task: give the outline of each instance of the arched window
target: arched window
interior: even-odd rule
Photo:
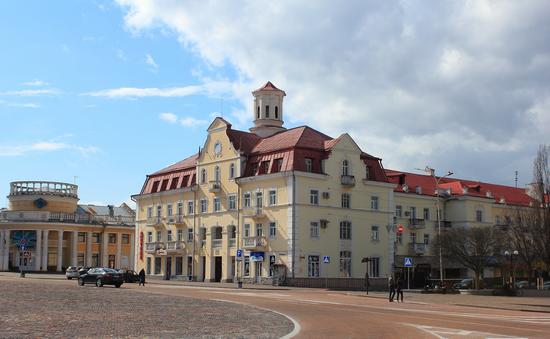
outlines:
[[[349,164],[348,160],[343,160],[342,165],[342,175],[344,176],[348,176],[349,174]]]
[[[258,106],[257,109],[257,119],[260,119],[260,106]]]
[[[207,177],[206,173],[206,169],[202,169],[201,172],[201,182],[202,184],[206,183],[206,177]]]
[[[219,166],[216,166],[215,169],[215,181],[218,182],[220,181],[220,170]]]
[[[275,119],[278,119],[279,118],[278,113],[278,106],[275,106]]]
[[[230,165],[229,174],[229,178],[232,179],[235,177],[235,166],[233,163]]]
[[[269,118],[269,105],[266,105],[265,110],[265,117],[268,118]]]

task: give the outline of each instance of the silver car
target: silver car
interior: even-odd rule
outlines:
[[[66,276],[68,280],[71,280],[73,278],[78,278],[79,276],[79,271],[80,267],[71,266],[66,269]]]

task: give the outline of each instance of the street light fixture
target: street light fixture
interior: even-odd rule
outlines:
[[[443,286],[443,272],[442,255],[441,232],[441,220],[440,205],[439,201],[440,195],[439,184],[442,179],[450,176],[454,174],[451,170],[447,174],[439,178],[435,176],[435,169],[425,166],[427,167],[423,170],[431,175],[434,179],[436,188],[435,191],[437,199],[436,200],[437,218],[438,226],[439,248],[439,260],[440,282],[440,286]]]
[[[513,259],[515,255],[517,257],[519,254],[520,253],[516,250],[511,251],[507,250],[505,250],[504,255],[510,257],[510,278],[509,280],[510,288],[514,288],[515,287],[514,282],[515,271],[513,265]]]

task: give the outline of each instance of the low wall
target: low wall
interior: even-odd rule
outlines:
[[[284,284],[286,286],[312,288],[324,288],[338,290],[348,290],[365,291],[365,278],[289,278],[287,277]],[[369,281],[369,290],[376,291],[384,291],[388,289],[388,280],[385,278],[371,278]]]

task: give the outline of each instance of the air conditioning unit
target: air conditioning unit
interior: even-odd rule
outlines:
[[[322,192],[322,198],[325,199],[329,199],[330,197],[330,193],[328,192]]]
[[[321,229],[326,229],[328,225],[329,221],[325,219],[321,219],[320,221],[320,225]]]

